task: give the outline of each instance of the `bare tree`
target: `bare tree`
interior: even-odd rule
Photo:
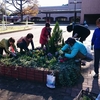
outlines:
[[[1,11],[2,15],[6,15],[7,13],[5,10],[5,6],[3,2],[0,2],[0,13]]]
[[[23,15],[26,14],[30,14],[28,12],[32,11],[30,12],[32,12],[33,9],[33,11],[37,9],[37,13],[38,11],[38,1],[36,0],[3,0],[3,1],[6,5],[6,10],[12,11],[13,13],[13,9],[9,9],[12,7],[19,13],[21,17],[21,21],[23,21]],[[8,6],[9,6],[9,7],[8,8]],[[28,9],[27,10],[27,8],[28,8]],[[26,12],[27,12],[28,13],[26,13]]]

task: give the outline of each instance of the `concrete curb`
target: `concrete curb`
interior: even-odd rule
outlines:
[[[22,30],[24,29],[20,30],[12,31],[0,33],[0,35],[5,34],[17,32],[28,30],[31,30],[32,28],[33,27],[26,29]]]

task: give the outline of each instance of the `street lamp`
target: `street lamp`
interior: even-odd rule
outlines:
[[[74,22],[76,25],[76,6],[77,2],[78,1],[74,0]]]
[[[2,23],[3,21],[3,26],[4,28],[2,29],[7,29],[7,21],[6,8],[6,0],[4,0],[4,4],[5,14],[3,14],[3,18]],[[5,26],[6,26],[6,27],[5,28]]]
[[[29,15],[27,15],[26,18],[26,26],[28,26]]]

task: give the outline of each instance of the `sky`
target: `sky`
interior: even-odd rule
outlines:
[[[68,0],[38,0],[39,5],[42,6],[62,6],[64,4],[68,4]]]

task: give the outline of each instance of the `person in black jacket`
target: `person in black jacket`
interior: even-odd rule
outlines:
[[[72,36],[72,37],[76,38],[81,42],[85,41],[86,39],[90,34],[90,30],[82,25],[75,24],[77,25],[72,24],[67,26],[67,31],[69,32],[73,31]]]

